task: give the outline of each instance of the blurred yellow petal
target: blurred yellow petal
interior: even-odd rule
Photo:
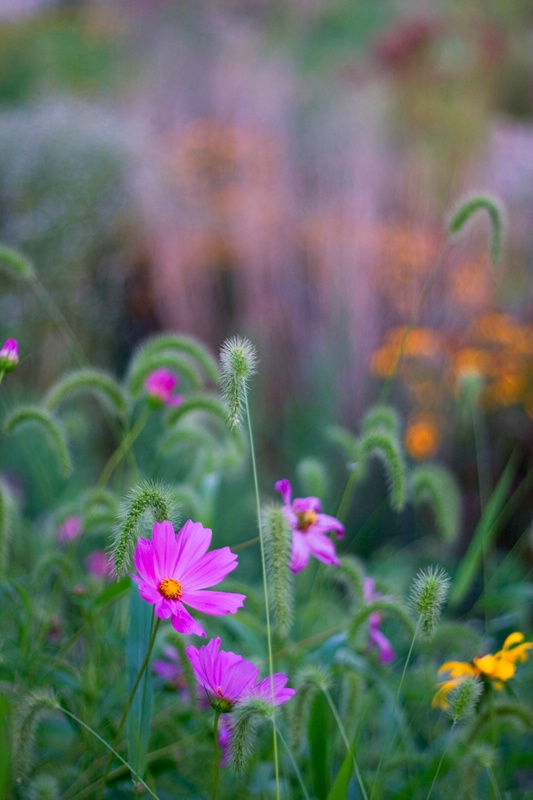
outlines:
[[[478,675],[478,672],[473,665],[467,662],[451,661],[445,663],[439,668],[438,673],[446,672],[450,672],[451,676],[455,678],[462,676]]]
[[[508,650],[512,645],[523,641],[525,637],[523,633],[517,632],[513,632],[506,638],[502,647],[502,650]]]

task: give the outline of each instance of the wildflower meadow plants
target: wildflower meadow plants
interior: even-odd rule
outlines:
[[[223,344],[218,362],[199,340],[171,332],[145,340],[132,356],[123,379],[85,364],[57,380],[38,404],[9,405],[9,373],[4,382],[4,434],[29,462],[22,479],[5,462],[0,480],[0,796],[22,800],[119,800],[144,794],[157,800],[258,798],[329,800],[450,797],[519,800],[533,791],[531,759],[531,589],[525,568],[513,552],[501,557],[492,535],[513,503],[514,460],[507,465],[481,511],[479,524],[466,548],[460,544],[461,496],[457,481],[443,464],[412,462],[404,451],[403,419],[383,394],[354,430],[324,425],[319,454],[304,452],[298,464],[276,464],[273,478],[265,470],[260,449],[256,452],[250,387],[261,366],[252,343],[237,336]],[[368,485],[380,489],[379,509],[367,509],[366,523],[353,523],[353,511],[365,506]],[[0,256],[28,282],[35,274],[19,255],[5,249]],[[364,527],[382,544],[363,557],[358,544]],[[424,535],[386,538],[390,525],[413,530],[422,518]],[[52,488],[41,503],[27,503],[34,480]],[[102,458],[95,431],[104,427],[115,441]],[[7,339],[2,374],[10,372],[19,349]],[[78,419],[87,413],[92,437],[88,444]],[[470,205],[463,224],[478,207]]]

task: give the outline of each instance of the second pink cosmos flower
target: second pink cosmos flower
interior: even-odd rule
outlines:
[[[169,520],[154,524],[151,541],[140,537],[135,551],[134,562],[139,575],[130,575],[138,584],[141,597],[147,602],[155,605],[155,614],[162,619],[170,618],[176,632],[206,636],[204,629],[193,618],[185,607],[187,605],[198,611],[217,616],[234,613],[243,605],[246,595],[217,591],[207,591],[208,587],[218,585],[237,565],[237,556],[227,547],[207,552],[211,542],[212,532],[201,524],[189,520],[176,535]]]
[[[292,488],[290,483],[286,478],[276,482],[275,489],[281,493],[283,504],[283,512],[292,530],[292,546],[290,562],[290,568],[292,572],[297,573],[306,567],[311,554],[327,565],[341,566],[335,551],[335,546],[326,533],[335,532],[338,538],[344,537],[344,527],[340,521],[334,517],[322,513],[320,500],[316,497],[298,498],[292,499]]]

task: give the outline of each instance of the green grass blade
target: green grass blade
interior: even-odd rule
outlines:
[[[332,787],[327,797],[327,800],[347,800],[349,784],[353,774],[353,767],[356,744],[356,740],[354,740],[345,756],[340,769],[336,777]]]
[[[152,674],[150,665],[147,666],[129,709],[127,725],[128,755],[128,761],[139,776],[144,777],[147,760],[148,747],[151,733],[152,689]],[[132,584],[130,594],[130,620],[126,648],[126,654],[128,689],[132,690],[146,655],[151,637],[151,629],[154,617],[152,607],[140,597],[137,586]]]
[[[330,779],[328,759],[329,753],[328,743],[329,739],[329,707],[326,699],[321,692],[312,699],[309,718],[308,733],[310,753],[310,762],[313,790],[317,800],[324,800],[328,797],[330,786]]]
[[[11,714],[9,700],[0,694],[0,798],[8,797],[11,780],[12,761],[11,740],[10,726],[11,720]]]
[[[497,532],[497,519],[506,501],[517,466],[518,455],[515,451],[511,456],[486,506],[475,530],[469,547],[460,564],[454,579],[449,600],[450,606],[456,606],[462,601],[472,584],[481,561],[485,548],[490,546]]]

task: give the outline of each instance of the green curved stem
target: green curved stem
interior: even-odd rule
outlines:
[[[97,484],[97,488],[103,488],[108,482],[112,474],[122,459],[126,456],[133,444],[140,434],[145,426],[150,414],[150,410],[146,409],[142,415],[138,419],[134,426],[124,438],[118,447],[108,460],[102,472]]]
[[[341,734],[341,736],[348,752],[350,752],[351,746],[343,724],[339,714],[334,704],[330,694],[327,688],[323,688],[323,692],[329,705]],[[354,753],[352,757],[353,760],[354,772],[360,788],[364,800],[368,800],[368,798],[359,768]]]
[[[126,766],[134,776],[138,782],[142,785],[154,800],[159,800],[158,796],[152,791],[142,778],[124,758],[92,728],[81,720],[81,719],[61,706],[57,707],[62,713],[76,721],[78,724],[90,733],[104,745],[110,752],[112,756],[114,756]]]

